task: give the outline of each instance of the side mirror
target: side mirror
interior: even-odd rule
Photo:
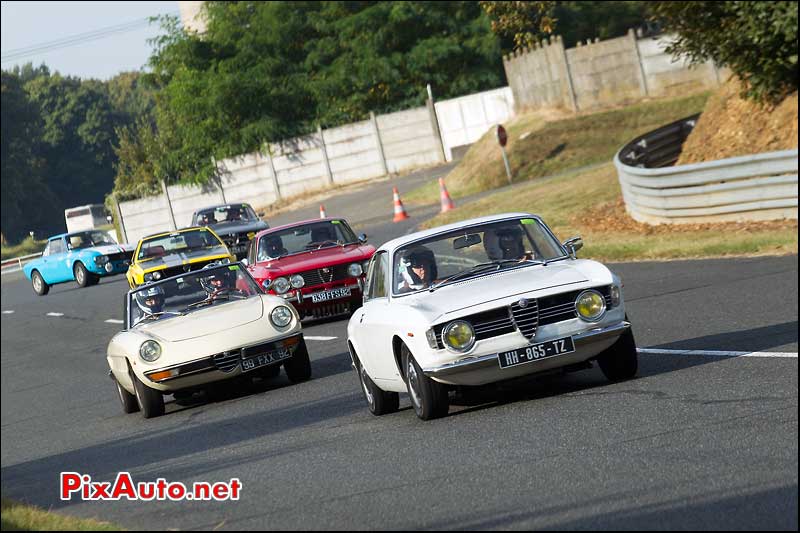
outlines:
[[[368,243],[367,242],[367,235],[364,233],[362,233],[358,235],[358,239],[359,243],[364,244]]]
[[[246,267],[249,265],[248,259],[246,258],[242,258],[240,262]]]
[[[563,245],[567,250],[571,258],[576,259],[576,255],[577,251],[583,247],[583,242],[581,236],[577,236],[571,238],[564,241]]]

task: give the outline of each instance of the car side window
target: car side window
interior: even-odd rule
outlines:
[[[50,241],[48,241],[42,253],[42,257],[47,256],[50,254]]]
[[[368,299],[381,298],[385,298],[388,294],[386,281],[388,274],[388,254],[385,252],[381,252],[375,255],[370,266],[370,277],[368,293]]]
[[[65,252],[62,239],[54,239],[49,242],[49,255],[53,255]]]

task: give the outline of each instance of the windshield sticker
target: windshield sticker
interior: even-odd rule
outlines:
[[[239,270],[240,267],[237,265],[233,265],[228,267],[230,271],[231,270]]]
[[[340,221],[336,220],[332,220],[331,223],[334,224],[340,224]]]
[[[536,223],[534,219],[521,219],[521,223],[524,225],[531,225]]]

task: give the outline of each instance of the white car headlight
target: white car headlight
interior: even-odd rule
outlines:
[[[433,328],[431,328],[426,331],[426,337],[428,342],[431,349],[438,349],[438,345],[436,339],[435,332]]]
[[[615,285],[611,285],[610,290],[611,303],[611,307],[616,307],[620,305],[621,299],[621,291],[619,286]]]
[[[475,336],[473,328],[469,322],[462,320],[457,320],[448,324],[442,331],[442,339],[444,344],[454,350],[460,352],[465,352],[472,348],[475,342]]]
[[[579,294],[575,303],[575,308],[580,318],[587,321],[597,321],[605,314],[606,308],[605,298],[596,290],[586,290]]]
[[[285,327],[292,321],[293,315],[291,311],[287,306],[279,305],[273,309],[270,315],[270,319],[273,324],[278,327]]]
[[[109,260],[108,256],[102,255],[94,257],[94,262],[98,265],[102,265],[107,264]]]
[[[303,277],[299,274],[294,274],[290,279],[290,284],[292,288],[298,289],[304,286],[305,282]]]
[[[283,294],[287,292],[290,288],[290,282],[284,277],[280,277],[275,279],[272,283],[272,287],[277,294]]]
[[[146,340],[140,347],[139,352],[140,356],[144,361],[149,362],[154,362],[160,357],[162,352],[161,347],[157,341],[151,340]]]
[[[362,267],[359,263],[354,263],[349,265],[348,270],[348,275],[351,277],[357,277],[361,275],[363,271]]]

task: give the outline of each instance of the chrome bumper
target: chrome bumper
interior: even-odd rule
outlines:
[[[494,367],[500,370],[497,353],[461,359],[454,362],[435,367],[422,369],[425,375],[432,378],[439,378]],[[618,337],[627,331],[632,326],[629,322],[623,321],[616,325],[596,328],[572,336],[573,341],[577,352],[580,347]],[[536,367],[529,367],[531,372],[536,371]]]

